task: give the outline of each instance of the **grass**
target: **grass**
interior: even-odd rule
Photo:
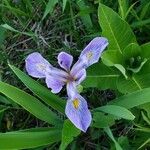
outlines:
[[[48,1],[44,0],[38,0],[34,1],[26,0],[2,0],[0,3],[0,24],[2,25],[7,24],[8,26],[4,28],[0,27],[0,80],[11,84],[21,88],[22,89],[27,90],[13,74],[7,65],[8,61],[12,64],[24,70],[24,61],[27,55],[35,51],[39,52],[51,63],[57,66],[57,54],[61,51],[65,51],[75,56],[75,60],[76,60],[80,52],[89,40],[96,36],[101,35],[101,30],[99,26],[97,16],[98,0],[67,1],[66,6],[64,11],[62,10],[64,1],[55,1],[57,4],[48,6]],[[137,39],[140,44],[150,41],[150,20],[150,4],[149,0],[140,1],[131,0],[128,4],[128,8],[131,7],[125,20],[130,24],[136,35]],[[38,126],[47,126],[44,122],[38,120],[17,105],[9,102],[5,105],[9,107],[6,111],[0,114],[0,131],[4,132]],[[109,149],[108,143],[110,143],[110,141],[103,132],[99,132],[99,130],[93,130],[90,135],[89,133],[82,135],[71,144],[70,149],[80,148],[81,149],[100,149],[99,144],[101,142],[101,149],[105,150]],[[132,131],[132,123],[122,122],[124,121],[118,121],[113,128],[114,135],[124,144],[132,143],[132,139],[137,131]],[[92,89],[96,93],[94,96],[90,94],[91,89],[84,92],[92,101],[90,102],[92,107],[103,104],[107,101],[114,99],[115,95],[111,90],[103,91]],[[112,8],[120,14],[118,1],[112,0],[101,0],[101,2]],[[143,138],[142,134],[137,133],[138,141],[133,141],[133,145],[140,143],[140,137]],[[47,149],[58,149],[58,144],[51,146]],[[0,101],[0,106],[5,104]],[[96,101],[100,96],[100,99],[97,103]],[[115,148],[111,146],[113,150]]]

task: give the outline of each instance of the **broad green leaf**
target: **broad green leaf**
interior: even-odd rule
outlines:
[[[118,98],[108,103],[108,104],[112,105],[116,105],[124,107],[128,109],[130,109],[134,107],[141,106],[139,105],[145,104],[150,102],[150,88],[147,88],[131,93]]]
[[[115,124],[115,117],[114,116],[109,114],[107,115],[103,114],[105,113],[99,112],[94,112],[93,115],[93,122],[92,126],[98,128],[103,128],[111,126],[114,124]]]
[[[135,91],[142,90],[142,89],[150,87],[150,73],[146,73],[148,74],[136,74],[131,77],[127,79],[126,79],[123,77],[119,77],[117,81],[117,89],[122,93],[130,93]]]
[[[59,129],[55,128],[49,128],[41,130],[41,128],[40,127],[39,131],[37,127],[36,131],[32,130],[32,129],[19,132],[14,132],[0,133],[0,149],[4,149],[2,150],[9,149],[26,149],[38,147],[48,145],[57,142],[61,140],[61,131]]]
[[[134,43],[130,43],[132,44],[127,45],[123,51],[123,56],[125,60],[127,60],[133,57],[137,57],[137,56],[141,55],[141,48],[138,44]]]
[[[141,52],[142,50],[141,56],[144,58],[150,59],[150,42],[146,43],[142,45],[141,46]]]
[[[103,63],[108,66],[114,66],[114,64],[122,64],[123,66],[123,55],[118,52],[119,51],[113,50],[107,50],[105,51],[104,51],[101,57]]]
[[[129,77],[126,75],[126,69],[120,64],[114,64],[114,68],[115,67],[123,74],[126,79]]]
[[[94,111],[102,111],[102,112],[110,114],[116,116],[120,118],[123,118],[129,120],[134,120],[135,116],[127,109],[123,107],[114,105],[105,105],[107,106],[102,106],[98,108],[94,109]]]
[[[143,57],[142,54],[141,48],[138,44],[134,43],[129,44],[123,51],[123,54],[125,67],[126,69],[133,72],[133,73],[137,73],[140,72],[143,67],[147,61],[147,58]]]
[[[65,150],[68,145],[73,141],[74,137],[76,137],[82,132],[78,129],[67,119],[68,120],[65,120],[62,131],[62,140],[60,141],[62,141],[60,146],[60,150]]]
[[[116,82],[119,76],[119,73],[116,71],[115,71],[109,67],[106,66],[100,63],[98,63],[94,65],[88,69],[87,73],[87,77],[83,84],[85,88],[90,87],[95,87],[103,89],[107,89],[110,88],[115,89],[116,87]]]
[[[126,71],[124,67],[123,66],[124,62],[123,64],[123,55],[121,54],[117,51],[113,50],[108,50],[110,51],[105,51],[102,56],[102,60],[105,65],[117,68],[124,76],[126,79],[128,78],[126,74]]]
[[[0,26],[2,27],[13,32],[14,32],[28,36],[32,37],[36,36],[34,33],[24,32],[19,31],[15,29],[9,25],[8,24],[4,24]]]
[[[49,0],[47,4],[46,5],[46,6],[43,17],[42,18],[43,21],[45,18],[50,12],[51,15],[55,6],[58,2],[58,0]]]
[[[105,128],[104,130],[114,143],[116,148],[116,150],[123,150],[119,144],[115,139],[109,127]]]
[[[129,25],[123,20],[122,20],[120,16],[110,8],[100,3],[98,11],[99,21],[100,25],[102,29],[102,33],[104,37],[108,38],[109,44],[109,49],[116,50],[117,50],[121,53],[126,46],[131,43],[135,43],[136,41],[134,34],[131,29]]]
[[[36,98],[19,89],[15,87],[0,81],[0,93],[4,94],[6,96],[15,102],[20,105],[25,109],[38,118],[49,123],[53,125],[57,125],[62,123],[62,120],[53,112],[47,107],[43,104]]]
[[[50,106],[58,111],[61,111],[59,112],[64,113],[65,105],[65,101],[60,98],[54,94],[50,92],[50,90],[45,87],[41,85],[37,82],[31,78],[27,75],[17,68],[11,65],[9,65],[12,70],[23,83],[35,94],[43,101]]]
[[[147,59],[145,58],[138,67],[134,68],[127,67],[129,68],[126,68],[134,73],[138,73],[140,71],[147,61]]]

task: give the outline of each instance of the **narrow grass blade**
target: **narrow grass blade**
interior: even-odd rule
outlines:
[[[28,131],[14,132],[0,133],[0,149],[4,149],[2,150],[9,149],[26,149],[38,147],[47,145],[60,141],[61,137],[61,131],[59,129],[55,128],[50,128],[44,129],[43,127],[43,131],[40,127],[39,130],[37,127],[36,131],[35,131],[31,129],[26,130]]]
[[[57,125],[62,123],[62,122],[56,114],[54,113],[47,107],[39,101],[39,100],[23,91],[15,87],[0,81],[0,93],[2,93],[9,98],[15,102],[20,105],[25,109],[38,118],[49,123],[53,125]]]

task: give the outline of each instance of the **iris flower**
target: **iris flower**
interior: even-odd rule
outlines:
[[[73,60],[73,56],[65,52],[60,52],[58,55],[57,60],[58,58],[58,63],[62,69],[59,69],[51,65],[47,60],[42,57],[40,53],[36,52],[33,53],[28,56],[25,61],[26,63],[26,69],[29,75],[36,78],[44,78],[48,88],[50,88],[52,93],[59,93],[65,84],[66,86],[68,98],[65,110],[66,115],[75,126],[84,132],[86,132],[87,129],[90,125],[92,119],[86,100],[78,93],[77,86],[81,84],[81,83],[86,77],[86,68],[99,61],[101,54],[108,44],[108,42],[106,38],[102,37],[96,37],[89,43],[81,53],[77,62],[72,66]]]

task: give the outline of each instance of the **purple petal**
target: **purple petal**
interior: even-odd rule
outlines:
[[[46,75],[46,81],[47,87],[52,89],[51,92],[54,93],[59,93],[63,87],[65,83],[64,83],[62,78],[57,76],[58,77],[49,76],[51,75]]]
[[[74,78],[77,80],[75,81],[78,86],[84,79],[85,81],[86,75],[86,70],[84,69],[82,69],[77,72],[76,73],[74,76]]]
[[[85,63],[81,60],[79,59],[73,66],[70,72],[71,75],[74,76],[76,75],[74,74],[76,74],[81,70],[85,68],[86,68]]]
[[[65,52],[60,52],[58,56],[58,62],[61,67],[67,71],[69,71],[73,61],[73,57],[67,53]]]
[[[101,55],[101,54],[105,48],[106,48],[108,44],[108,40],[106,38],[102,37],[97,37],[93,39],[85,48],[81,53],[79,59],[81,61],[83,61],[86,66],[87,67],[99,61],[99,59]]]
[[[33,53],[29,55],[28,56],[25,61],[26,62],[25,66],[26,70],[30,76],[31,75],[32,77],[39,78],[43,78],[47,75],[45,74],[51,70],[50,68],[53,66],[47,61],[47,60],[42,57],[40,53],[36,52]]]
[[[67,116],[74,125],[78,128],[84,132],[86,132],[87,128],[90,126],[92,118],[91,115],[90,111],[88,109],[87,103],[85,99],[80,95],[78,94],[79,95],[75,95],[77,96],[73,98],[68,100],[66,106],[65,112]]]
[[[74,97],[77,93],[76,85],[75,82],[68,82],[66,86],[67,92],[68,97],[70,98]]]

